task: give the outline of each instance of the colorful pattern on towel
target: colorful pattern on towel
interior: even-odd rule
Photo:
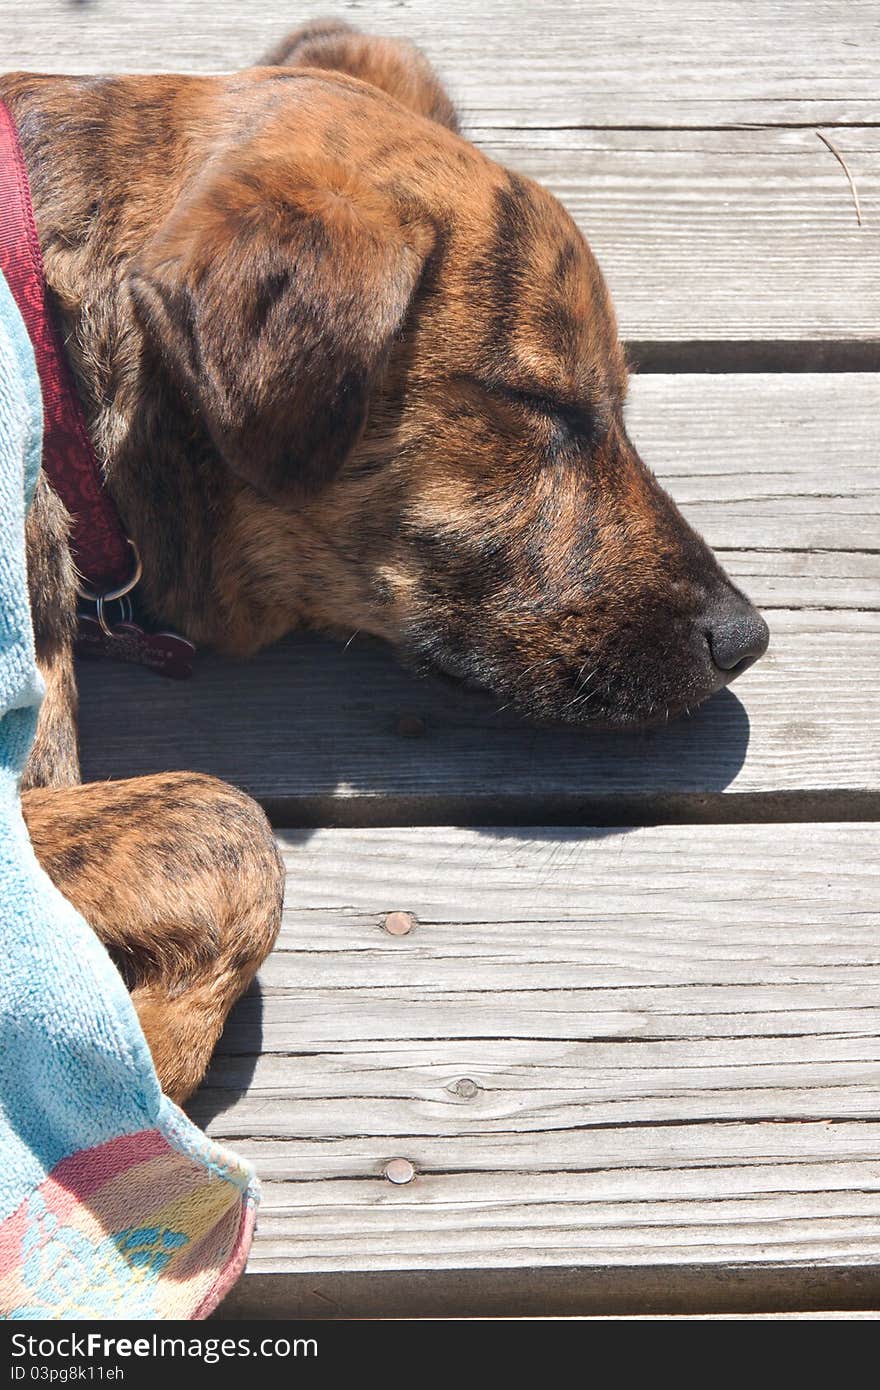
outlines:
[[[157,1319],[205,1317],[241,1273],[253,1227],[255,1204],[248,1190],[250,1174],[205,1139],[200,1158],[179,1151],[157,1129],[120,1137],[61,1161],[39,1187],[0,1226],[0,1305],[11,1319],[113,1319],[123,1304],[128,1318]]]

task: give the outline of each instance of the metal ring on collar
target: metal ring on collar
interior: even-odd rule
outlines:
[[[123,598],[132,591],[142,577],[143,569],[138,549],[131,539],[127,538],[134,555],[134,568],[131,576],[123,585],[100,594],[90,589],[81,582],[77,584],[77,591],[81,597],[96,604],[98,621],[101,628],[108,637],[114,636],[114,631],[107,622],[104,612],[104,605]]]

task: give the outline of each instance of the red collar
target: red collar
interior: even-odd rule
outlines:
[[[48,304],[41,253],[34,220],[27,174],[15,124],[7,107],[0,101],[0,265],[26,325],[34,350],[42,389],[44,418],[43,467],[53,487],[74,519],[72,552],[85,587],[100,595],[124,586],[133,574],[133,554],[114,503],[102,485],[100,470]]]
[[[42,390],[44,421],[42,468],[74,521],[70,547],[81,579],[80,595],[96,603],[96,615],[81,617],[79,647],[83,654],[112,656],[143,663],[172,676],[190,675],[193,646],[175,633],[146,634],[130,620],[130,611],[122,610],[123,621],[109,626],[109,606],[129,592],[141,575],[136,548],[126,535],[118,511],[106,488],[47,298],[42,258],[34,219],[28,177],[15,122],[7,106],[0,99],[0,267],[24,321],[33,346]]]

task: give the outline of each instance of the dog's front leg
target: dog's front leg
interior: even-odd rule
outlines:
[[[268,824],[260,808],[244,794],[212,778],[196,774],[174,773],[108,783],[31,790],[23,796],[24,815],[38,859],[54,883],[82,914],[108,948],[129,987],[165,1092],[179,1103],[186,1099],[201,1081],[231,1006],[247,987],[274,942],[280,924],[284,871]]]
[[[73,655],[77,597],[75,572],[68,543],[69,515],[41,472],[27,520],[26,543],[28,578],[37,662],[47,690],[40,709],[35,740],[22,779],[23,788],[73,786],[80,781],[76,718],[77,700]]]

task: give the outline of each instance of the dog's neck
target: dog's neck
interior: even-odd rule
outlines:
[[[150,619],[175,626],[195,641],[244,655],[299,625],[333,623],[325,596],[339,583],[326,542],[315,522],[293,512],[283,517],[231,475],[143,335],[126,284],[126,269],[174,203],[196,156],[184,137],[174,139],[175,160],[162,153],[156,122],[140,118],[114,80],[50,78],[16,74],[0,79],[0,92],[17,122],[28,171],[46,278],[99,460],[125,526],[143,559],[142,601]],[[346,594],[345,614],[357,610],[358,595]]]

